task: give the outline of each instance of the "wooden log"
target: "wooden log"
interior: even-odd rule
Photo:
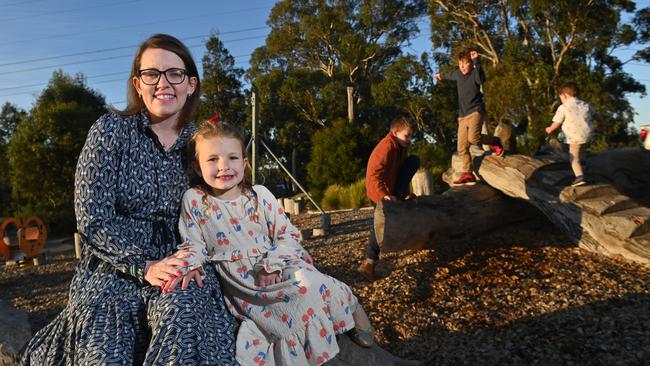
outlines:
[[[525,199],[541,211],[581,247],[604,255],[613,256],[617,255],[650,265],[650,192],[650,153],[637,149],[610,150],[587,158],[585,174],[592,184],[585,186],[569,187],[574,176],[567,161],[562,153],[533,158],[521,155],[512,155],[501,158],[490,156],[474,159],[474,168],[480,178],[491,186],[512,197]],[[446,172],[445,177],[453,176],[454,172]]]
[[[534,208],[525,202],[507,197],[497,190],[485,184],[480,183],[475,186],[450,190],[440,195],[432,196],[420,196],[404,202],[380,201],[377,206],[374,215],[374,224],[377,240],[383,252],[428,248],[470,240],[476,236],[507,224],[528,219],[538,214]]]
[[[413,177],[411,182],[413,189],[413,194],[418,196],[429,195],[433,195],[434,193],[433,175],[432,175],[431,171],[425,170],[419,170]]]

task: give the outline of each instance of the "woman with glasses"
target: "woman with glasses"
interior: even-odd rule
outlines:
[[[186,144],[195,127],[188,121],[199,103],[200,83],[197,68],[188,49],[177,38],[158,33],[146,40],[136,54],[127,86],[128,104],[125,110],[114,110],[101,117],[91,128],[78,161],[75,180],[75,207],[78,231],[82,239],[82,256],[70,285],[69,302],[55,320],[36,334],[24,353],[21,365],[155,365],[237,365],[234,356],[234,323],[224,305],[219,283],[214,272],[209,270],[202,276],[197,273],[186,291],[161,292],[166,282],[179,275],[177,267],[186,263],[173,255],[178,244],[177,225],[181,197],[189,183],[185,171]]]

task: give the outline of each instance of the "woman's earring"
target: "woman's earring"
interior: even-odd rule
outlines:
[[[187,96],[188,99],[192,97],[192,93],[188,93]]]
[[[142,99],[142,94],[138,94],[138,98],[141,99]]]

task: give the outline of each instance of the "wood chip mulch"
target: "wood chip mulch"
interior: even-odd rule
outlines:
[[[376,339],[382,347],[403,358],[422,361],[426,365],[650,365],[650,267],[615,258],[604,257],[578,248],[542,217],[500,229],[463,245],[397,253],[383,253],[378,268],[381,277],[373,282],[365,281],[355,270],[364,255],[372,219],[371,209],[332,212],[330,233],[324,237],[305,239],[304,245],[310,252],[320,270],[349,284],[367,311],[376,329]],[[7,268],[0,269],[0,299],[10,301],[13,306],[29,313],[33,329],[40,329],[66,305],[68,286],[76,264],[74,257],[70,254],[49,257],[46,265],[27,269]],[[320,226],[320,215],[302,214],[292,217],[292,222],[307,233]]]

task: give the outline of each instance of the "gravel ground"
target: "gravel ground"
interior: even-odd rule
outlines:
[[[464,245],[382,255],[379,266],[380,280],[366,282],[354,271],[364,255],[373,211],[363,209],[331,213],[331,232],[327,237],[305,239],[304,244],[321,270],[346,282],[353,288],[376,327],[377,339],[381,346],[401,357],[423,361],[425,365],[650,365],[650,268],[622,260],[604,257],[576,248],[547,221],[541,218],[504,228]],[[39,329],[52,319],[66,303],[68,286],[76,264],[73,253],[48,257],[47,265],[26,269],[8,268],[0,272],[0,299],[7,299],[17,308],[29,313],[33,329]],[[308,232],[320,225],[320,215],[301,214],[292,218],[295,225]]]

